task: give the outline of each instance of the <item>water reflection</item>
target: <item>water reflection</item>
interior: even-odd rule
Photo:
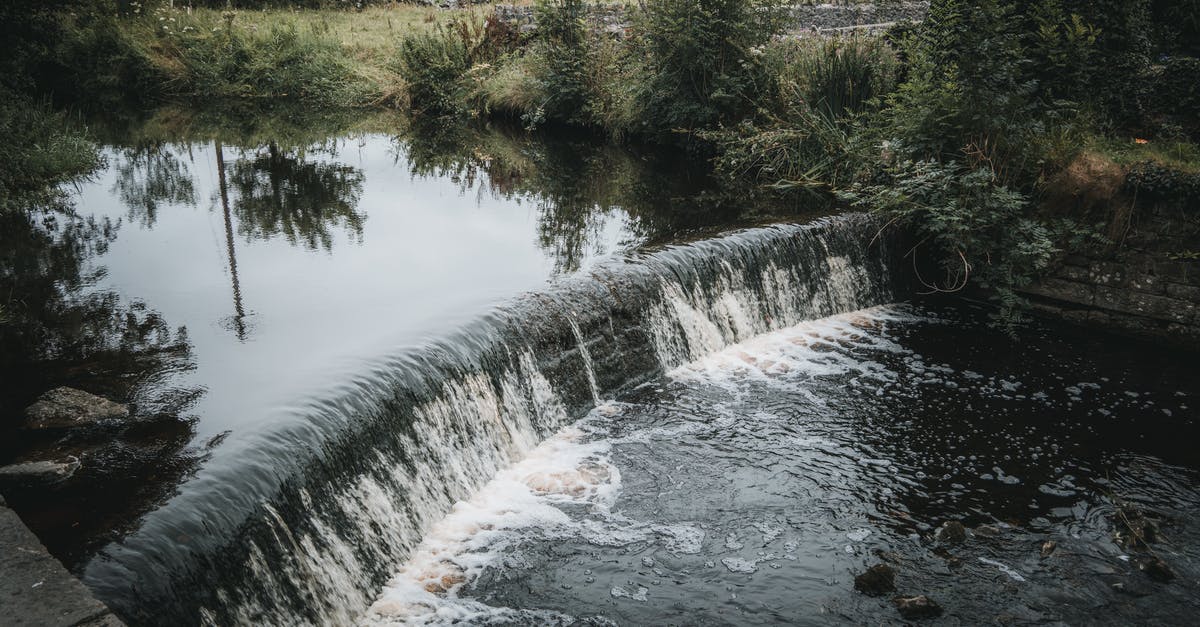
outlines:
[[[582,259],[598,251],[605,219],[619,212],[634,241],[639,243],[670,240],[688,232],[779,216],[780,207],[752,207],[719,191],[709,177],[706,167],[677,153],[640,152],[586,135],[566,133],[551,138],[528,133],[514,127],[451,125],[418,122],[397,140],[397,153],[415,176],[449,178],[457,182],[463,191],[474,191],[480,196],[532,203],[538,213],[537,244],[554,260],[556,272],[565,273],[579,269]]]
[[[194,357],[186,328],[172,328],[165,318],[142,301],[125,298],[113,291],[88,289],[105,276],[105,269],[93,262],[116,240],[120,221],[80,217],[69,204],[0,213],[0,291],[6,299],[0,305],[0,377],[5,383],[0,399],[0,463],[78,459],[79,469],[64,482],[48,486],[30,480],[12,479],[3,487],[6,500],[17,509],[54,553],[70,565],[163,497],[163,490],[185,475],[202,453],[185,450],[192,437],[192,421],[187,412],[204,392],[198,385],[179,385],[174,375],[194,368]],[[76,387],[131,405],[131,419],[99,429],[48,432],[21,430],[22,410],[42,392],[61,385]]]
[[[152,228],[155,224],[160,206],[167,205],[196,205],[195,187],[190,168],[190,155],[177,155],[167,143],[161,141],[123,149],[115,160],[116,180],[114,191],[129,209],[129,218],[145,228]]]
[[[308,148],[283,149],[275,142],[270,142],[263,148],[248,152],[230,165],[228,177],[230,189],[234,192],[233,211],[237,217],[239,232],[248,238],[266,239],[281,235],[291,244],[329,251],[332,245],[331,229],[341,228],[355,240],[362,240],[364,216],[356,210],[363,189],[364,175],[358,168],[342,163],[319,162],[311,159]],[[218,142],[215,150],[221,159],[222,149]],[[337,157],[336,147],[330,147],[331,156]],[[224,166],[220,165],[220,176],[225,177]]]
[[[286,111],[248,115],[168,109],[115,125],[94,124],[105,139],[110,167],[77,191],[76,206],[2,216],[2,375],[11,384],[1,396],[0,464],[35,454],[85,456],[85,473],[59,491],[9,499],[61,557],[74,564],[100,542],[135,524],[141,513],[161,502],[208,455],[210,439],[274,429],[279,422],[304,419],[293,409],[362,374],[363,363],[450,332],[515,294],[538,287],[554,275],[583,269],[601,256],[711,228],[762,218],[712,190],[703,168],[677,156],[635,152],[582,136],[547,138],[504,127],[421,127],[393,118],[334,113],[315,118]],[[16,436],[19,411],[44,391],[66,383],[133,405],[136,420],[116,432],[45,440]]]

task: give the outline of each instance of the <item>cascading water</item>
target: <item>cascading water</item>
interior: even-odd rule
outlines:
[[[213,623],[351,623],[359,619],[388,578],[422,550],[422,539],[451,509],[537,449],[541,443],[601,400],[728,345],[800,322],[895,300],[896,287],[888,270],[895,250],[868,216],[852,214],[805,224],[758,228],[617,260],[518,299],[475,323],[454,338],[378,364],[369,375],[330,394],[327,401],[293,410],[305,418],[220,447],[221,464],[210,464],[122,542],[107,547],[84,571],[86,584],[128,621],[147,624]],[[413,579],[431,585],[453,586],[464,575],[452,570]],[[593,450],[588,472],[610,473]]]

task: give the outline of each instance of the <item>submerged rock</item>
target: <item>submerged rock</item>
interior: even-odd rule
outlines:
[[[54,429],[62,429],[93,425],[101,421],[113,419],[123,419],[129,417],[129,410],[127,406],[78,389],[67,387],[58,387],[47,392],[25,410],[26,428],[35,430]]]
[[[975,535],[983,537],[995,537],[1001,535],[1001,529],[993,525],[983,524],[976,527],[973,532]]]
[[[960,521],[948,521],[941,526],[937,531],[935,535],[936,540],[940,542],[953,544],[965,541],[966,537],[966,528]]]
[[[81,464],[75,457],[62,461],[36,461],[13,464],[0,467],[0,487],[9,488],[18,488],[41,487],[57,484],[68,479],[77,471]]]
[[[1140,558],[1137,562],[1137,568],[1153,580],[1164,583],[1173,580],[1176,576],[1172,568],[1163,560],[1160,557],[1151,555]]]
[[[1042,545],[1040,551],[1040,556],[1044,559],[1048,557],[1055,551],[1057,547],[1057,543],[1052,540],[1046,540]]]
[[[913,619],[930,618],[940,616],[943,611],[940,605],[925,595],[919,595],[915,596],[899,596],[892,599],[893,603],[901,615],[907,619]]]
[[[856,576],[854,580],[854,586],[856,590],[869,596],[880,596],[895,591],[894,581],[895,577],[895,569],[885,564],[876,564],[863,573]]]

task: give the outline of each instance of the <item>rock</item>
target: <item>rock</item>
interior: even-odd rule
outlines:
[[[1159,541],[1158,524],[1150,517],[1154,515],[1146,513],[1133,508],[1122,507],[1113,518],[1114,522],[1118,524],[1118,529],[1114,536],[1114,540],[1123,547],[1130,548],[1144,548]]]
[[[1047,540],[1042,544],[1040,552],[1040,556],[1044,559],[1048,557],[1055,551],[1057,547],[1057,543],[1052,540]]]
[[[995,537],[1001,535],[1001,530],[998,526],[983,524],[978,526],[974,529],[974,533],[978,536],[985,537]]]
[[[1138,560],[1137,565],[1138,569],[1155,581],[1165,583],[1170,581],[1176,577],[1175,573],[1167,563],[1157,556],[1147,556]]]
[[[887,593],[895,591],[894,581],[895,577],[895,571],[892,567],[885,564],[877,564],[861,574],[856,576],[854,580],[854,586],[856,590],[869,596],[881,596]]]
[[[74,388],[66,387],[58,387],[47,392],[25,410],[26,428],[36,430],[69,428],[92,425],[104,420],[128,418],[129,414],[128,406]]]
[[[966,538],[966,529],[962,523],[958,521],[948,521],[941,526],[936,532],[935,537],[937,541],[945,543],[962,543]]]
[[[943,611],[940,605],[931,599],[924,595],[908,596],[899,596],[892,599],[893,603],[901,615],[907,619],[933,618],[941,615]]]
[[[70,478],[78,469],[81,465],[77,458],[72,457],[63,461],[39,461],[18,463],[0,467],[0,487],[17,487],[22,488],[48,486],[56,484]]]

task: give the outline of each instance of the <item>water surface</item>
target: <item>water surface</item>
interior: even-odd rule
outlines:
[[[211,461],[221,444],[313,419],[305,407],[340,395],[378,361],[434,342],[516,295],[589,268],[595,261],[652,241],[667,241],[697,229],[735,223],[747,212],[705,202],[706,176],[687,160],[631,153],[584,136],[550,140],[516,130],[460,127],[419,129],[400,119],[364,122],[278,117],[209,120],[203,113],[167,109],[138,124],[102,126],[106,167],[68,192],[65,209],[8,216],[3,236],[12,259],[9,291],[40,308],[6,335],[5,374],[15,383],[0,401],[6,414],[15,415],[45,389],[66,383],[133,404],[137,430],[120,434],[120,449],[104,438],[33,441],[7,436],[0,453],[8,457],[82,457],[86,463],[72,498],[17,494],[13,500],[61,558],[74,565],[96,544],[133,525],[149,499]],[[149,479],[130,484],[130,473]]]
[[[888,563],[897,571],[897,594],[927,594],[943,605],[949,623],[1184,624],[1200,609],[1200,523],[1200,462],[1193,447],[1200,433],[1195,393],[1200,371],[1169,351],[1116,338],[1079,335],[1067,327],[1030,324],[1011,337],[986,326],[986,310],[895,304],[822,319],[751,339],[681,366],[662,379],[600,406],[581,422],[557,434],[438,524],[376,602],[369,622],[516,624],[588,621],[592,624],[887,624],[904,622],[888,600],[855,592],[853,577],[875,564]],[[1123,541],[1137,515],[1153,521],[1160,538],[1146,547]],[[1137,567],[1156,554],[1178,575],[1171,583],[1156,582]],[[937,527],[958,520],[970,530],[962,543],[936,541]]]

